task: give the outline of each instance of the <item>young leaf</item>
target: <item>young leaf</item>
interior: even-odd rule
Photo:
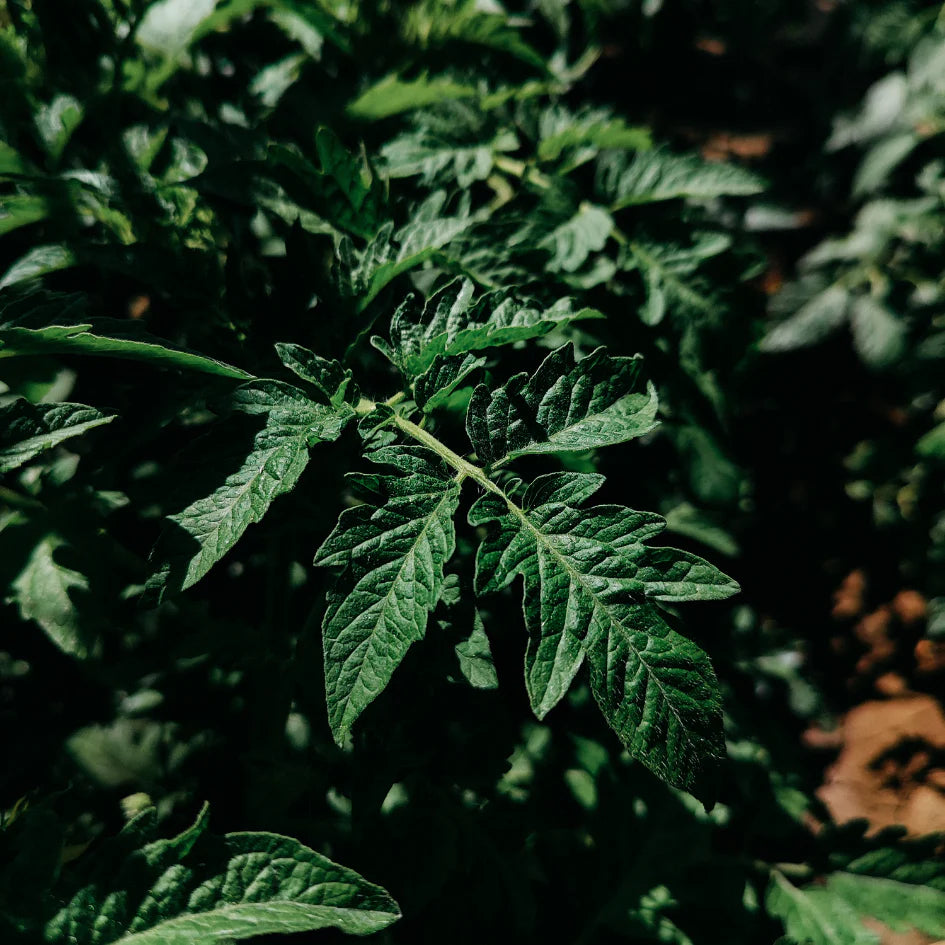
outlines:
[[[115,415],[106,415],[91,407],[71,403],[32,404],[21,398],[0,408],[0,473],[6,473],[22,465],[40,453],[88,430],[115,420]]]
[[[464,678],[475,688],[489,690],[498,688],[498,679],[488,638],[479,611],[474,609],[473,630],[469,637],[454,647]]]
[[[523,607],[529,642],[526,657],[526,684],[533,710],[541,719],[564,695],[585,659],[589,661],[592,689],[608,721],[634,755],[668,782],[694,792],[704,791],[707,772],[723,753],[718,685],[707,657],[698,647],[670,629],[645,598],[683,600],[723,598],[738,591],[737,585],[706,562],[672,549],[646,547],[643,542],[665,527],[661,517],[616,506],[578,507],[600,486],[602,477],[567,473],[538,477],[519,500],[487,494],[476,502],[468,515],[472,524],[490,526],[477,555],[476,588],[479,593],[500,590],[521,573],[524,583]],[[697,579],[687,583],[684,575],[699,571]]]
[[[234,410],[266,416],[265,425],[255,437],[252,448],[239,470],[231,475],[210,495],[195,502],[181,512],[168,517],[174,526],[165,532],[153,557],[163,564],[149,584],[160,595],[168,582],[181,591],[196,583],[232,548],[250,524],[260,521],[274,499],[292,489],[308,463],[309,448],[321,442],[336,440],[355,412],[347,403],[332,408],[315,403],[297,388],[274,381],[262,381],[239,388],[230,398]]]
[[[356,388],[352,380],[352,372],[338,361],[325,359],[298,344],[278,343],[275,346],[279,358],[285,366],[303,380],[313,385],[331,405],[343,411],[342,405],[346,402],[351,402],[356,396]]]
[[[207,945],[267,935],[335,928],[359,936],[383,929],[400,917],[398,905],[385,891],[293,839],[273,833],[233,833],[217,838],[205,834],[206,819],[203,815],[194,826],[172,840],[158,840],[134,849],[134,833],[116,838],[110,856],[99,853],[99,866],[46,925],[44,940],[49,945]]]
[[[395,312],[390,326],[391,345],[380,339],[372,339],[377,347],[409,375],[416,376],[431,366],[437,355],[457,355],[542,336],[553,329],[577,320],[602,316],[593,309],[573,309],[570,300],[562,299],[546,310],[510,291],[490,292],[473,299],[474,286],[470,280],[455,280],[433,294],[422,307],[412,295]]]
[[[754,174],[734,165],[706,162],[692,155],[673,155],[664,150],[638,151],[628,165],[623,152],[611,152],[599,158],[597,172],[597,189],[614,211],[625,207],[681,198],[705,199],[730,195],[753,195],[765,189],[762,180]]]
[[[494,392],[482,383],[474,391],[467,414],[467,432],[480,460],[487,464],[524,455],[589,449],[619,443],[643,435],[656,425],[657,398],[652,384],[645,387],[640,375],[641,358],[611,357],[600,347],[580,361],[576,361],[571,345],[564,345],[551,353],[530,378],[524,373],[516,375]]]
[[[143,361],[164,367],[187,369],[246,381],[253,376],[248,372],[208,357],[169,345],[161,339],[145,335],[141,337],[111,337],[93,332],[91,324],[75,325],[52,325],[39,329],[8,327],[0,328],[0,358],[41,355],[78,354],[126,358]]]
[[[383,447],[369,455],[373,461],[395,467],[397,475],[358,475],[352,481],[368,496],[365,503],[342,512],[338,524],[316,553],[315,564],[345,566],[329,596],[323,627],[326,685],[329,719],[334,736],[340,745],[360,714],[384,689],[411,644],[424,636],[428,615],[438,601],[444,582],[444,567],[455,548],[453,516],[458,505],[459,486],[433,454],[420,447]]]
[[[425,412],[431,412],[444,404],[458,387],[477,370],[483,368],[486,362],[485,358],[479,358],[471,354],[448,356],[437,355],[428,369],[416,378],[414,385],[414,398],[418,406]]]

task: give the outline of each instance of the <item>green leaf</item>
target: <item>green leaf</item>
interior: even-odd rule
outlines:
[[[54,534],[46,534],[34,547],[24,567],[11,585],[11,601],[17,604],[21,618],[25,620],[35,620],[60,650],[82,660],[90,655],[94,642],[84,625],[72,593],[86,593],[89,588],[89,581],[84,575],[57,562],[54,555],[57,549],[66,545],[64,539]]]
[[[162,340],[149,335],[125,337],[107,336],[93,332],[91,324],[53,325],[38,329],[11,327],[0,328],[0,358],[42,355],[81,354],[134,359],[164,367],[186,369],[214,375],[244,380],[253,377],[248,372],[200,354],[171,346]]]
[[[20,227],[44,220],[49,215],[49,202],[44,196],[21,194],[5,195],[0,203],[0,237]]]
[[[834,284],[813,293],[791,316],[770,330],[758,345],[762,351],[773,352],[792,350],[814,344],[824,339],[841,326],[847,318],[851,301],[849,290],[840,285]],[[792,296],[788,296],[777,307],[783,308]]]
[[[130,850],[135,834],[117,837],[110,850],[96,854],[99,861],[93,873],[46,925],[44,941],[51,945],[196,945],[328,928],[362,936],[387,927],[400,916],[398,906],[385,891],[293,839],[273,833],[232,833],[217,839],[206,834],[206,818],[203,814],[194,826],[172,840],[158,840]]]
[[[193,503],[181,512],[167,517],[173,526],[166,530],[152,557],[159,562],[159,572],[150,580],[151,589],[160,596],[168,585],[182,591],[196,583],[234,546],[249,525],[261,520],[273,501],[293,488],[307,465],[311,446],[336,439],[355,413],[350,406],[329,407],[313,402],[300,389],[274,381],[261,381],[238,388],[231,397],[232,408],[240,412],[265,416],[265,424],[254,439],[251,450],[238,470],[229,476],[212,494]]]
[[[32,404],[22,398],[0,408],[0,473],[6,473],[22,465],[43,451],[51,449],[68,439],[114,420],[116,415],[106,415],[91,407],[79,404],[67,403]]]
[[[556,161],[564,152],[571,152],[568,162],[569,169],[595,157],[601,150],[648,150],[652,145],[649,129],[629,125],[622,119],[602,109],[590,109],[574,114],[558,104],[542,113],[540,124],[540,139],[537,150],[539,161]]]
[[[467,414],[467,432],[481,462],[489,464],[523,455],[591,449],[623,442],[642,435],[656,426],[657,398],[652,384],[644,385],[640,372],[641,358],[611,357],[600,347],[580,361],[576,361],[572,346],[565,345],[550,353],[531,377],[524,373],[516,375],[500,388],[490,391],[484,383],[475,388]]]
[[[433,294],[422,307],[415,296],[410,296],[395,312],[391,322],[391,346],[376,338],[371,341],[408,375],[415,376],[427,371],[438,355],[452,356],[543,336],[553,329],[577,320],[602,317],[599,312],[586,308],[575,310],[569,299],[563,299],[546,309],[540,308],[536,302],[512,291],[490,292],[473,299],[474,286],[470,280],[455,280]]]
[[[585,202],[572,217],[558,226],[540,242],[539,246],[547,250],[551,255],[547,268],[553,272],[575,272],[582,266],[590,254],[602,250],[614,228],[613,219],[604,209]]]
[[[342,404],[352,401],[356,394],[356,387],[353,383],[351,370],[344,367],[338,360],[327,360],[299,345],[287,343],[277,343],[275,347],[279,358],[285,366],[303,380],[313,385],[333,407],[343,409]]]
[[[383,146],[380,152],[384,171],[392,178],[401,178],[419,175],[426,185],[438,181],[454,183],[462,190],[470,188],[475,182],[487,179],[492,172],[496,153],[518,148],[517,136],[510,132],[501,132],[490,141],[470,143],[447,139],[427,129],[400,135]]]
[[[614,211],[630,206],[682,198],[705,199],[723,196],[756,194],[764,190],[764,183],[758,176],[735,165],[707,162],[693,155],[674,155],[664,150],[637,152],[629,163],[621,152],[611,152],[599,158],[597,172],[597,189]]]
[[[9,175],[26,174],[29,170],[29,164],[9,143],[0,141],[0,175]]]
[[[277,179],[293,199],[309,207],[337,228],[365,239],[373,237],[387,217],[383,187],[375,178],[365,158],[348,151],[334,132],[322,126],[316,134],[315,145],[320,164],[318,168],[296,151],[277,143],[269,146],[268,163]]]
[[[945,423],[941,423],[934,427],[920,438],[916,446],[916,450],[919,455],[928,458],[941,459],[945,459]]]
[[[141,46],[159,53],[168,58],[173,58],[185,51],[194,38],[201,23],[213,13],[217,0],[159,0],[148,7],[135,32],[135,40]]]
[[[49,154],[57,162],[71,136],[84,117],[84,109],[78,99],[68,94],[58,94],[48,104],[40,106],[34,116],[36,126]]]
[[[732,240],[726,234],[705,234],[697,237],[691,246],[635,240],[627,246],[627,255],[623,262],[623,268],[638,268],[643,276],[647,299],[645,306],[640,312],[641,321],[648,325],[656,325],[661,321],[668,307],[681,313],[689,311],[699,313],[712,312],[718,304],[699,282],[697,272],[703,261],[729,249]]]
[[[71,267],[77,263],[77,257],[74,251],[63,243],[37,246],[30,250],[13,263],[0,279],[0,289],[56,271]]]
[[[902,932],[917,929],[928,935],[940,938],[945,935],[945,888],[934,888],[891,877],[879,877],[842,871],[830,874],[827,880],[827,889],[860,915],[877,919],[894,930]]]
[[[488,690],[497,689],[499,684],[488,638],[485,631],[481,616],[478,611],[474,609],[473,630],[467,639],[454,647],[463,676],[474,688]]]
[[[794,885],[780,872],[774,871],[766,893],[765,904],[768,913],[781,919],[789,938],[798,945],[878,945],[879,938],[864,926],[856,912],[830,889],[819,886],[812,886],[801,889]]]
[[[896,364],[905,352],[907,340],[907,329],[905,324],[882,302],[871,295],[863,295],[856,298],[851,306],[850,321],[855,349],[865,364],[875,369],[880,370]]]
[[[523,607],[529,642],[526,657],[526,685],[533,710],[540,719],[563,697],[585,659],[589,664],[592,690],[605,716],[630,752],[670,784],[707,795],[710,772],[723,753],[720,693],[708,658],[698,647],[669,628],[646,598],[681,600],[722,598],[737,592],[737,585],[707,563],[672,549],[649,548],[643,543],[665,526],[660,516],[612,505],[579,507],[601,484],[603,477],[559,472],[539,477],[519,499],[485,495],[471,507],[470,524],[490,526],[476,558],[476,588],[479,593],[500,590],[521,573],[524,583]],[[666,579],[675,568],[680,580]],[[699,568],[702,577],[686,581]]]
[[[475,372],[485,366],[486,360],[470,354],[463,355],[447,356],[437,355],[428,369],[422,374],[418,376],[414,384],[414,398],[418,406],[426,413],[432,412],[447,402],[455,390],[459,387]]]
[[[425,47],[438,46],[453,42],[459,42],[482,46],[508,54],[527,63],[543,73],[547,73],[547,64],[544,57],[521,38],[519,31],[512,26],[508,13],[482,10],[476,0],[468,0],[448,6],[435,0],[414,5],[405,20],[404,31],[407,38]]]
[[[353,117],[364,120],[377,120],[407,111],[425,107],[441,102],[474,96],[477,92],[473,86],[458,83],[446,76],[429,78],[424,74],[413,80],[404,80],[392,73],[373,84],[347,106],[347,113]]]
[[[341,744],[358,716],[382,692],[412,643],[423,637],[429,614],[438,601],[444,582],[444,567],[455,549],[453,516],[459,501],[459,486],[433,454],[420,447],[384,447],[369,454],[373,461],[395,467],[396,475],[355,475],[352,482],[365,494],[365,503],[342,512],[338,524],[316,553],[315,564],[344,566],[344,570],[329,595],[323,626],[326,685],[329,719],[336,742]]]
[[[937,939],[945,937],[945,870],[940,857],[935,854],[935,835],[912,842],[903,841],[893,846],[881,846],[860,856],[826,877],[826,888],[860,915],[874,918],[896,931],[918,930]]]

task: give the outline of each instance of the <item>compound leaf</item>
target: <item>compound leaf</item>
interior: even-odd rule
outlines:
[[[384,447],[369,454],[373,461],[395,467],[397,475],[354,475],[351,480],[366,496],[365,503],[343,511],[335,528],[316,553],[315,564],[345,566],[329,596],[323,627],[326,685],[329,719],[335,739],[341,744],[358,716],[383,690],[411,644],[423,637],[430,611],[435,607],[444,583],[444,567],[455,549],[454,515],[459,499],[459,486],[433,454],[421,447]]]
[[[195,945],[246,939],[260,935],[308,931],[329,927],[361,936],[384,928],[400,917],[398,905],[384,890],[291,838],[271,833],[232,833],[220,838],[207,835],[205,813],[181,836],[134,847],[136,821],[148,817],[146,811],[102,852],[91,876],[75,890],[65,905],[46,923],[44,941],[52,945]]]
[[[0,408],[0,473],[6,473],[22,465],[40,453],[56,446],[68,439],[114,420],[116,415],[106,415],[91,407],[79,404],[67,403],[32,404],[23,398]]]
[[[726,597],[737,591],[737,585],[705,562],[704,587],[695,580],[691,587],[662,581],[668,561],[686,561],[690,556],[672,549],[649,549],[644,542],[665,527],[660,516],[616,506],[577,507],[601,485],[601,477],[570,473],[541,476],[520,495],[508,499],[488,493],[470,509],[470,523],[490,526],[477,554],[476,589],[480,593],[502,589],[520,574],[524,582],[523,610],[529,641],[526,657],[526,684],[533,709],[540,719],[563,697],[585,659],[589,662],[592,690],[605,716],[632,754],[670,783],[694,792],[707,793],[707,774],[723,752],[720,696],[709,660],[698,647],[669,628],[646,598],[696,599],[703,597]]]
[[[640,376],[641,358],[611,357],[600,347],[580,361],[576,361],[572,346],[564,345],[551,353],[531,377],[523,373],[514,376],[505,385],[491,392],[484,383],[475,388],[467,414],[467,432],[480,460],[488,464],[522,455],[591,449],[623,442],[642,435],[656,426],[657,397],[652,385],[645,386]]]

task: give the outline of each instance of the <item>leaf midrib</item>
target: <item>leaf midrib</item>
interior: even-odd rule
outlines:
[[[456,485],[452,483],[445,483],[445,488],[439,501],[423,519],[423,525],[409,549],[403,556],[401,564],[392,580],[388,591],[379,602],[381,606],[373,605],[378,611],[377,619],[370,625],[372,629],[368,638],[368,644],[373,639],[378,625],[389,607],[390,600],[407,564],[415,555],[421,539],[424,538],[434,519],[439,517],[440,512],[446,500],[456,494]],[[343,700],[342,724],[344,725],[353,696],[354,687],[353,684],[348,694]],[[360,685],[363,674],[363,659],[355,677],[355,683]],[[350,661],[351,655],[346,662]],[[345,730],[350,727],[349,723]]]

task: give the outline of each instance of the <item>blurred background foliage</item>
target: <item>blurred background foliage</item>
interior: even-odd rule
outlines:
[[[516,4],[373,0],[77,0],[0,2],[0,405],[5,430],[49,402],[82,402],[116,418],[18,464],[0,465],[0,562],[4,633],[0,643],[1,803],[11,836],[24,805],[55,814],[66,862],[118,827],[145,795],[176,826],[209,800],[216,828],[283,831],[363,872],[395,895],[406,918],[378,937],[391,942],[478,942],[504,928],[524,941],[613,942],[897,941],[889,928],[868,931],[857,914],[834,939],[806,932],[796,908],[829,908],[806,885],[876,849],[928,864],[933,850],[875,830],[901,823],[915,836],[945,829],[945,720],[939,700],[945,668],[945,281],[945,43],[940,4],[890,0],[541,0]],[[574,467],[608,473],[607,499],[666,515],[673,542],[711,558],[742,583],[742,596],[688,614],[686,629],[711,655],[725,691],[729,757],[719,804],[710,812],[630,763],[580,687],[540,725],[530,715],[519,677],[524,639],[514,594],[495,596],[475,635],[472,615],[448,609],[358,725],[352,746],[337,749],[326,726],[319,633],[325,579],[309,562],[348,497],[344,477],[358,452],[353,437],[316,456],[302,480],[200,585],[153,608],[139,603],[161,522],[237,468],[254,428],[216,419],[227,379],[48,347],[18,351],[16,328],[88,324],[113,338],[156,337],[261,374],[278,370],[272,343],[286,340],[351,360],[372,396],[392,393],[398,380],[365,339],[404,296],[459,273],[486,287],[524,283],[550,300],[573,293],[608,316],[567,334],[584,351],[640,352],[660,394],[663,424],[642,443],[570,459]],[[338,201],[341,169],[356,167],[366,195],[354,213]],[[661,165],[663,195],[641,197],[650,161]],[[473,548],[460,546],[454,569],[468,579]],[[531,366],[528,352],[511,352],[508,368]],[[927,870],[923,882],[941,893],[945,879]]]

